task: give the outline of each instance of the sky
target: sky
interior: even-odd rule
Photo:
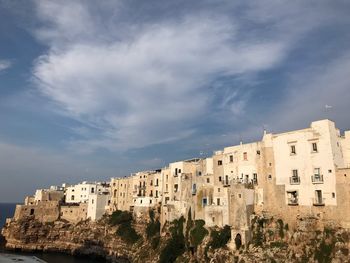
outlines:
[[[228,1],[194,0],[161,1],[83,0],[38,1],[0,0],[0,202],[19,202],[39,188],[83,181],[105,181],[112,177],[126,176],[133,172],[164,167],[170,162],[192,158],[210,156],[214,150],[239,143],[260,140],[264,129],[274,133],[308,127],[312,121],[328,118],[333,120],[341,131],[350,129],[350,2],[334,0],[287,1],[277,0]]]

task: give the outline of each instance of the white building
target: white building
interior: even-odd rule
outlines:
[[[110,193],[106,191],[103,191],[98,193],[92,194],[89,195],[87,213],[87,218],[89,218],[93,221],[99,220],[109,209],[109,208],[111,197]]]
[[[65,202],[68,203],[87,203],[89,199],[90,195],[93,195],[104,192],[109,192],[109,184],[97,182],[87,182],[85,181],[76,185],[70,186],[66,188],[66,198]]]

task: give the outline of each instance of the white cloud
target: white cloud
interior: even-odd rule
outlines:
[[[271,26],[271,29],[256,31],[256,36],[244,32],[247,28],[232,15],[220,15],[191,14],[180,19],[145,24],[138,30],[134,30],[137,25],[116,24],[114,30],[109,17],[103,18],[92,12],[93,8],[78,2],[53,3],[38,1],[38,16],[48,25],[36,31],[38,37],[50,45],[50,51],[38,59],[35,65],[34,72],[40,91],[55,102],[68,115],[96,129],[94,135],[71,143],[71,147],[86,152],[99,148],[108,148],[114,150],[123,150],[161,143],[186,137],[196,132],[194,125],[199,119],[204,120],[210,113],[210,93],[205,87],[218,76],[249,74],[272,68],[283,60],[298,37],[315,25],[319,20],[309,19],[298,22],[300,15],[281,5],[275,6],[275,1],[270,2],[270,6],[281,11],[277,16],[269,13],[266,6],[250,7],[245,17],[262,26]],[[237,99],[236,104],[231,101],[227,106],[236,115],[244,112],[246,99]],[[135,34],[118,34],[118,28],[124,26]],[[112,15],[118,15],[118,6]],[[128,31],[124,28],[119,32]]]
[[[0,60],[0,71],[6,70],[7,69],[11,67],[12,65],[11,61],[7,60]]]

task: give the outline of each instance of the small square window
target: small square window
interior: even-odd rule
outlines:
[[[219,166],[222,165],[222,160],[218,160],[218,164]]]
[[[332,173],[332,170],[330,169],[327,171],[330,173]]]
[[[270,173],[268,176],[269,181],[270,180],[272,179],[272,175]]]
[[[238,197],[241,198],[243,196],[240,194],[238,194]]]
[[[257,150],[257,155],[260,155],[260,150]]]

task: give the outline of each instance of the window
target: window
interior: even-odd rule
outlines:
[[[177,192],[178,190],[178,184],[175,184],[174,187],[174,192]]]
[[[220,203],[220,198],[217,198],[217,204],[219,207]]]
[[[270,180],[272,179],[272,175],[270,173],[268,176],[269,181]]]
[[[210,178],[207,178],[207,183],[210,183]]]
[[[331,168],[330,170],[328,170],[329,173],[333,173],[332,172]]]
[[[31,209],[30,211],[30,215],[34,215],[34,209]]]
[[[140,200],[140,204],[142,204],[142,200]]]
[[[292,170],[292,176],[295,178],[299,177],[298,176],[298,171],[299,170],[296,169]]]
[[[203,198],[202,201],[202,206],[206,206],[207,204],[207,198]]]
[[[178,169],[178,173],[181,174],[181,169]]]
[[[296,146],[295,145],[291,145],[290,147],[291,153],[292,155],[296,154]]]
[[[312,143],[312,150],[313,152],[317,152],[318,151],[317,147],[317,143],[313,142],[315,143]]]
[[[201,176],[202,174],[202,172],[200,171],[198,171],[198,176]]]
[[[257,155],[260,155],[260,150],[257,150]]]
[[[218,178],[220,183],[222,180],[221,176],[218,176],[220,177]]]
[[[320,174],[320,168],[314,168],[314,173],[315,177],[320,177],[321,172]]]
[[[222,164],[222,160],[218,160],[218,166],[221,166]]]
[[[156,186],[160,185],[159,184],[159,180],[157,178],[156,180]]]
[[[92,193],[96,192],[93,190],[95,190],[92,186],[91,190],[91,194]]]
[[[175,169],[175,175],[179,174],[178,173],[178,169],[176,167]]]
[[[153,195],[153,190],[150,190],[150,197],[154,196]]]
[[[233,161],[233,155],[230,155],[229,157],[231,164]]]
[[[248,160],[247,152],[244,152],[243,155],[243,160],[246,160],[244,161]]]
[[[153,181],[151,179],[150,184],[151,187],[153,185]]]
[[[93,200],[92,198],[91,203],[94,204],[94,199]]]
[[[288,205],[298,205],[298,192],[296,191],[287,191]]]
[[[148,200],[150,201],[150,204],[152,204],[152,200]]]
[[[238,194],[238,197],[241,198],[243,196],[240,194]]]
[[[71,201],[72,199],[74,202],[75,196],[73,194],[71,197]]]
[[[220,190],[222,189],[218,188],[218,192],[220,192]]]
[[[156,196],[154,197],[158,198],[158,190],[156,190]]]
[[[114,198],[116,198],[117,194],[117,190],[114,190]]]
[[[336,193],[332,192],[332,198],[335,198],[335,194]]]

